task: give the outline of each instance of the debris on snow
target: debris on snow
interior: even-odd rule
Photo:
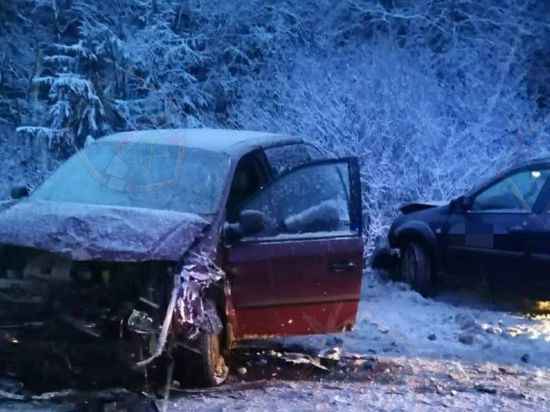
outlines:
[[[297,365],[304,364],[313,366],[319,369],[324,371],[328,371],[328,368],[320,363],[320,361],[307,354],[299,353],[287,352],[283,353],[279,352],[271,351],[268,353],[272,356],[278,357],[288,363]]]
[[[479,392],[483,393],[492,394],[496,394],[497,392],[498,391],[494,388],[489,387],[479,384],[474,386],[474,389]]]
[[[338,346],[331,348],[321,352],[318,356],[323,360],[328,361],[332,364],[339,362],[341,358],[342,352],[341,348]]]
[[[529,354],[523,354],[521,357],[521,361],[525,363],[528,363],[530,358]]]
[[[460,342],[466,345],[472,345],[474,342],[474,338],[472,335],[461,333],[463,334],[459,334],[458,337],[459,342]]]
[[[320,352],[318,356],[320,360],[321,364],[329,368],[335,367],[341,359],[342,355],[342,351],[341,347],[337,346]]]

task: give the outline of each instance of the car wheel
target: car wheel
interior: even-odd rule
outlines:
[[[196,346],[197,352],[191,350],[186,348],[178,350],[175,356],[175,363],[174,376],[180,383],[183,387],[209,387],[218,386],[225,382],[227,378],[229,370],[220,349],[220,339],[219,335],[203,334],[196,339],[200,340]]]
[[[432,265],[431,259],[425,248],[421,245],[415,242],[411,242],[401,249],[401,264],[400,271],[402,280],[409,284],[414,289],[424,296],[428,296],[432,294],[433,290]]]

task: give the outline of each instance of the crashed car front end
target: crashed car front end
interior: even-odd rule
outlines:
[[[160,263],[135,264],[92,262],[72,262],[54,255],[33,250],[10,247],[4,247],[3,252],[25,263],[19,267],[8,264],[1,269],[8,275],[0,279],[0,351],[2,355],[2,369],[25,373],[21,368],[33,368],[37,359],[49,363],[51,368],[76,373],[88,367],[109,367],[115,363],[125,368],[137,362],[143,349],[154,343],[157,326],[164,316],[165,298],[173,269],[170,264]]]
[[[418,230],[424,228],[418,228],[415,223],[418,219],[422,220],[423,214],[427,213],[431,210],[448,205],[447,201],[428,201],[426,202],[416,202],[404,204],[399,209],[401,213],[393,222],[388,231],[387,236],[378,238],[375,243],[375,248],[371,257],[371,267],[384,270],[394,275],[398,275],[401,256],[400,243],[406,236],[417,234]]]
[[[8,206],[0,216],[0,350],[0,368],[5,372],[44,382],[50,374],[55,374],[58,382],[76,385],[91,376],[96,380],[125,376],[133,371],[136,377],[141,377],[176,345],[193,345],[193,340],[200,332],[219,333],[222,327],[216,308],[216,300],[223,289],[223,273],[214,263],[212,242],[206,242],[209,222],[195,215],[124,208],[102,208],[33,202],[22,202]],[[87,374],[91,370],[104,373]]]
[[[398,248],[391,246],[388,238],[383,238],[381,237],[376,240],[375,244],[375,248],[371,256],[371,266],[375,269],[382,269],[387,271],[391,273],[397,273],[399,265],[400,257],[400,252]]]

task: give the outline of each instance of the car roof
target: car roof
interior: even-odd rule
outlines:
[[[303,138],[292,137],[278,134],[263,132],[243,130],[199,128],[197,129],[165,129],[130,131],[118,133],[106,136],[100,139],[102,142],[117,142],[138,141],[150,144],[159,144],[174,145],[200,149],[217,152],[222,152],[236,157],[251,151],[257,148],[264,148],[294,143],[304,143]]]

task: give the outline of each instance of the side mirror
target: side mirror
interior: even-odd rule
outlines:
[[[253,235],[262,231],[265,227],[266,218],[262,212],[255,210],[244,210],[240,212],[238,222],[234,223],[226,223],[224,226],[224,236],[229,242],[234,241],[244,237]]]
[[[11,198],[14,199],[21,199],[29,196],[30,192],[28,186],[16,186],[11,189]]]
[[[469,197],[461,196],[451,201],[450,206],[451,211],[455,213],[464,213],[468,211],[472,206],[472,201]]]

